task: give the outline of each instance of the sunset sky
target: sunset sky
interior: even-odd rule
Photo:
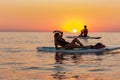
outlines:
[[[113,31],[120,31],[120,0],[0,0],[0,31],[47,31],[60,30],[70,32],[72,32],[73,29],[76,29],[79,33],[83,26],[83,25],[87,25],[90,32],[101,32],[108,31],[106,32]]]

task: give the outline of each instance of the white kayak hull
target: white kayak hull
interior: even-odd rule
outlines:
[[[37,51],[51,52],[57,52],[70,53],[98,53],[110,51],[120,49],[120,45],[119,47],[108,47],[97,49],[89,49],[81,48],[69,49],[70,50],[63,49],[57,50],[53,47],[37,47],[37,49],[36,47]]]

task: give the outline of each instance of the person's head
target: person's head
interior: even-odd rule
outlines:
[[[54,36],[55,39],[61,38],[60,34],[59,33],[55,33]]]
[[[87,25],[84,25],[84,28],[87,28]]]

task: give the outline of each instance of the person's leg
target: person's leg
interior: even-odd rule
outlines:
[[[83,36],[83,32],[82,30],[79,36]]]
[[[81,47],[81,46],[74,44],[70,44],[72,43],[65,45],[64,48],[67,49],[79,48]]]
[[[88,37],[85,33],[83,36],[84,37]]]
[[[78,43],[81,47],[82,46],[84,45],[76,38],[74,38],[71,43],[72,44]]]

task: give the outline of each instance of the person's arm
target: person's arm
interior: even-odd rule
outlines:
[[[58,46],[58,44],[56,40],[55,43],[55,48],[58,49],[59,49]]]
[[[53,31],[53,33],[60,33],[61,37],[63,37],[63,32],[58,30],[54,30],[56,31]]]
[[[58,50],[62,48],[63,47],[59,47],[62,45],[58,43],[60,42],[55,41],[55,48]]]

